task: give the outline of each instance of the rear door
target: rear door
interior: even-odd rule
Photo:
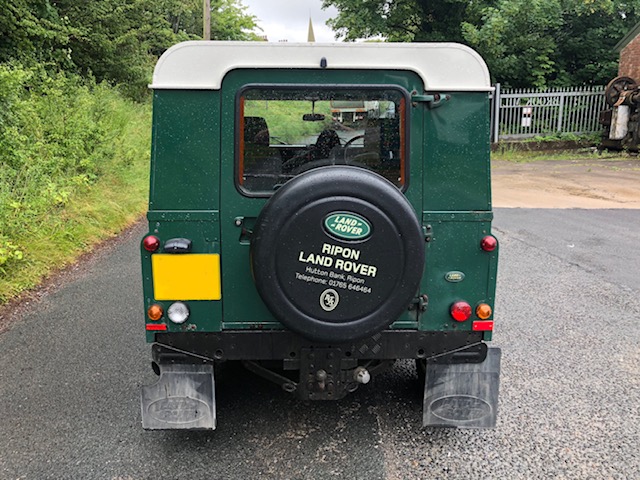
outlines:
[[[422,87],[422,81],[415,74],[406,72],[303,70],[235,70],[227,74],[222,84],[221,167],[221,200],[220,204],[223,306],[224,328],[280,328],[279,324],[267,309],[254,286],[250,264],[251,232],[262,209],[271,196],[279,187],[299,173],[319,166],[347,163],[374,170],[402,189],[417,213],[421,210],[422,185],[422,116],[419,109],[412,106],[409,92]],[[408,313],[397,326],[413,327],[417,325],[416,315]]]

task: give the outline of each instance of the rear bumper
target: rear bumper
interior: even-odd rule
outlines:
[[[342,352],[342,361],[348,364],[367,359],[387,360],[396,359],[425,359],[432,363],[479,363],[484,361],[487,349],[482,332],[426,332],[414,330],[386,330],[361,341],[329,345],[315,343],[289,331],[228,330],[221,332],[167,333],[157,333],[152,349],[154,361],[162,363],[169,361],[184,361],[185,356],[196,363],[225,360],[285,360],[293,370],[303,349],[332,348]]]

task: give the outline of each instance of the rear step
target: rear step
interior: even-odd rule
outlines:
[[[152,430],[167,429],[183,429],[212,430],[216,428],[215,386],[213,364],[196,365],[190,364],[160,364],[160,377],[155,384],[142,387],[141,392],[142,422],[144,429]]]
[[[423,426],[438,427],[481,428],[492,428],[496,426],[500,368],[501,352],[500,348],[488,348],[486,359],[481,363],[451,364],[443,364],[427,363],[423,407]]]

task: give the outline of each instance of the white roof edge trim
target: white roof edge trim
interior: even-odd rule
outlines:
[[[320,59],[327,58],[327,69],[407,70],[415,72],[422,78],[425,91],[493,91],[487,66],[478,53],[465,45],[452,43],[298,43],[190,41],[175,45],[166,51],[158,61],[153,74],[153,83],[148,87],[157,89],[220,90],[224,76],[230,71],[237,69],[320,69]]]

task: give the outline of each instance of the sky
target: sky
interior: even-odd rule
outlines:
[[[335,42],[335,33],[324,23],[330,18],[337,16],[337,10],[333,7],[321,10],[322,0],[241,0],[241,3],[248,7],[247,12],[258,18],[257,24],[264,30],[258,34],[266,35],[269,42],[277,42],[281,40],[286,40],[291,43],[296,42],[307,42],[309,16],[312,20],[316,43]]]

